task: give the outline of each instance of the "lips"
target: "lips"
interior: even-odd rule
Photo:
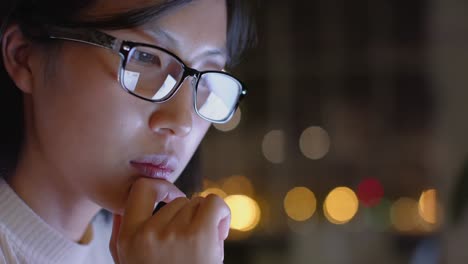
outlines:
[[[170,177],[172,173],[176,170],[178,162],[174,156],[162,155],[148,155],[132,161],[130,163],[139,173],[145,177],[157,179],[161,179],[169,181],[171,177]]]

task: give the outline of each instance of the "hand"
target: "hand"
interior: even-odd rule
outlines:
[[[189,200],[175,185],[163,180],[141,178],[134,183],[130,191],[123,216],[114,214],[113,227],[110,243],[110,248],[114,261],[119,264],[161,263],[182,264],[190,263],[197,264],[219,264],[223,262],[224,254],[224,241],[228,236],[230,221],[230,209],[219,196],[211,195],[205,198],[199,197]],[[155,204],[166,201],[167,205],[160,209],[156,214],[152,215]]]

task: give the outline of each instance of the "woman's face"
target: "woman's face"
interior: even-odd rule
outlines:
[[[177,179],[198,146],[211,124],[198,117],[193,108],[193,101],[191,79],[187,79],[173,99],[161,104],[144,101],[124,91],[117,80],[119,56],[102,48],[64,41],[54,60],[50,73],[43,79],[37,78],[29,104],[32,115],[32,130],[28,132],[36,142],[43,159],[53,180],[72,188],[76,195],[85,196],[101,206],[114,211],[122,208],[132,183],[139,177],[161,177],[173,182]],[[201,70],[210,69],[221,70],[226,62],[225,54],[227,18],[225,0],[196,0],[191,3],[170,11],[159,20],[140,29],[132,29],[106,32],[118,38],[159,45],[175,53],[191,67]],[[105,13],[114,8],[131,8],[135,6],[135,1],[123,1],[101,0],[91,13],[96,14]]]

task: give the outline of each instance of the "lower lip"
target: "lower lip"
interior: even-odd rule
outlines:
[[[131,163],[132,166],[141,174],[146,177],[151,178],[158,179],[169,180],[170,176],[174,171],[173,170],[166,167],[160,166],[156,166],[152,164],[136,163]]]

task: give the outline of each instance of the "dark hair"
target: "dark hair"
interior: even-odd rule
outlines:
[[[18,23],[23,31],[32,30],[38,26],[47,24],[61,26],[105,29],[109,30],[129,28],[140,26],[158,18],[169,10],[196,0],[170,0],[150,6],[146,6],[130,10],[120,10],[97,17],[90,17],[83,14],[98,0],[71,0],[67,1],[57,0],[3,0],[0,4],[0,24],[4,26],[13,23]],[[0,53],[0,118],[2,125],[0,132],[0,175],[12,170],[16,165],[24,134],[22,99],[21,92],[17,89],[5,70],[3,63],[3,55]],[[230,66],[238,63],[242,53],[255,43],[255,29],[252,19],[252,10],[248,4],[251,0],[226,0],[228,12],[228,52],[231,59]],[[3,37],[0,32],[0,42]]]

